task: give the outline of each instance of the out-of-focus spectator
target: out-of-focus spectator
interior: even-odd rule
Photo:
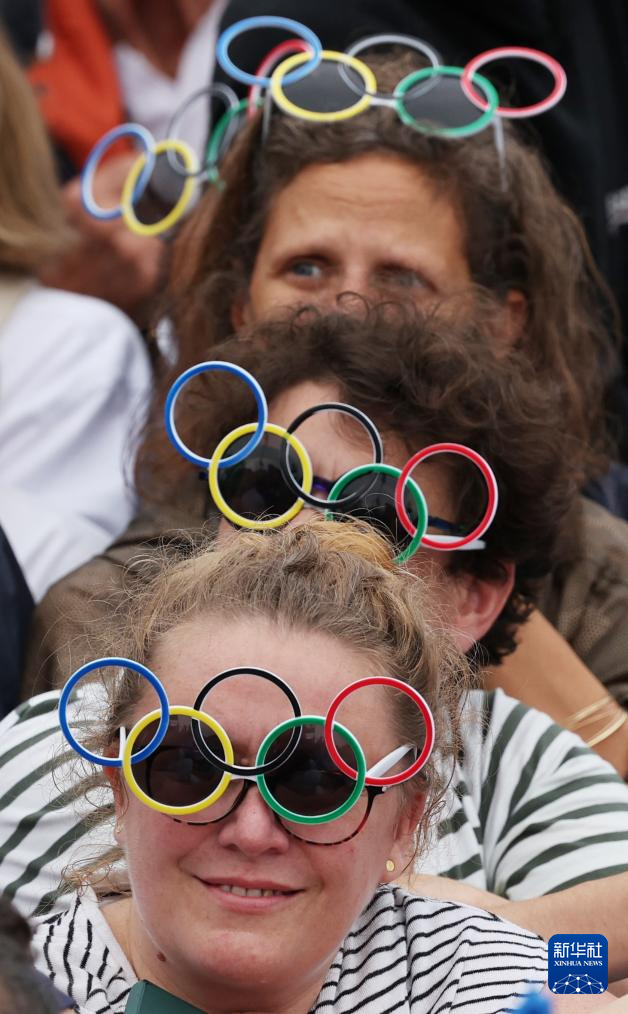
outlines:
[[[150,367],[140,334],[120,311],[100,301],[45,288],[33,276],[68,240],[59,190],[55,180],[51,152],[30,89],[5,40],[0,38],[0,92],[2,99],[0,162],[0,522],[36,602],[51,584],[77,565],[103,550],[131,519],[135,500],[126,482],[124,463],[131,427],[141,411],[150,389]]]
[[[49,264],[42,278],[50,285],[104,298],[123,309],[142,325],[150,319],[153,296],[160,283],[164,244],[161,238],[133,235],[122,221],[97,222],[82,209],[77,176],[94,144],[106,131],[128,119],[148,127],[158,141],[166,136],[172,116],[188,97],[209,82],[212,75],[216,34],[226,0],[43,0],[43,22],[47,43],[28,71],[57,154],[59,170],[65,183],[65,204],[78,239],[66,255]],[[136,156],[132,147],[120,145],[103,160],[97,176],[97,199],[105,206],[117,205],[130,165]],[[193,103],[182,122],[180,135],[201,154],[209,128],[208,101]],[[158,218],[163,216],[162,202],[170,205],[182,181],[160,159],[159,188],[149,188]],[[154,209],[142,208],[149,216]]]
[[[0,529],[0,674],[0,717],[6,716],[18,703],[24,654],[30,619],[33,607],[33,600],[23,575],[4,532]]]
[[[34,57],[38,46],[42,31],[42,0],[0,0],[0,20],[8,36],[14,51],[23,65],[28,65]]]
[[[625,129],[625,97],[628,90],[628,4],[623,0],[607,0],[603,3],[575,3],[571,0],[512,0],[508,3],[426,0],[345,0],[340,4],[309,0],[268,0],[261,6],[257,0],[231,0],[221,23],[221,30],[240,19],[261,13],[297,18],[319,34],[325,49],[343,50],[360,39],[377,32],[400,32],[424,39],[440,53],[444,63],[464,66],[471,57],[496,46],[526,46],[546,51],[561,62],[567,72],[568,86],[563,100],[548,113],[518,123],[529,139],[532,135],[550,163],[554,184],[583,219],[595,260],[605,276],[620,307],[625,334],[628,323],[628,134]],[[508,104],[522,107],[542,100],[551,90],[551,76],[536,64],[524,59],[488,63],[481,72],[499,84]],[[253,73],[272,45],[286,38],[286,32],[250,31],[235,40],[230,52],[238,66]],[[624,460],[628,460],[628,346],[624,346],[624,379],[613,400],[615,410],[622,419]],[[620,496],[620,512],[625,516],[626,494],[616,485],[600,492],[599,500],[608,504]],[[242,93],[246,86],[239,85],[217,68],[217,77]]]
[[[31,930],[28,923],[4,897],[0,895],[0,1014],[59,1014],[73,1010],[72,1000],[55,988],[52,982],[34,967],[31,950]]]

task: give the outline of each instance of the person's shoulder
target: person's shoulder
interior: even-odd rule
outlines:
[[[378,931],[386,931],[397,936],[403,936],[410,944],[421,938],[435,938],[440,932],[445,931],[443,946],[448,946],[466,934],[483,935],[494,940],[496,936],[514,943],[518,940],[535,953],[543,953],[546,946],[543,940],[536,934],[506,921],[494,914],[466,904],[413,894],[400,887],[386,885],[379,888],[347,938],[356,941],[368,937],[369,943],[373,944],[374,936]]]
[[[102,326],[140,338],[138,329],[124,312],[112,304],[96,297],[80,294],[46,286],[35,284],[27,292],[21,301],[18,309],[20,314],[37,314],[48,320],[49,325],[69,326],[76,325],[95,327]]]
[[[524,731],[523,742],[530,732],[542,732],[553,724],[552,720],[546,715],[508,695],[499,687],[488,691],[480,689],[470,690],[464,701],[461,717],[461,733],[464,746],[463,757],[476,755],[478,751],[491,751],[497,742],[502,751],[514,740],[521,739],[520,733]]]
[[[386,886],[379,889],[344,942],[335,995],[341,996],[360,988],[374,999],[385,991],[387,999],[397,991],[415,1012],[449,1008],[463,997],[480,1014],[497,1014],[519,998],[531,984],[541,986],[546,977],[547,949],[543,940],[535,934],[480,909],[454,902],[417,896],[397,887]]]
[[[151,382],[151,368],[145,344],[133,321],[115,306],[98,299],[34,284],[19,303],[2,333],[2,372],[7,389],[19,391],[20,395],[37,385],[38,398],[56,406],[60,399],[67,400],[79,389],[83,392],[83,405],[87,394],[117,389],[143,397],[149,393]]]
[[[582,581],[589,574],[593,575],[608,568],[614,573],[622,573],[628,577],[628,522],[610,511],[607,507],[582,495],[579,501],[579,510],[570,545],[569,560],[558,568],[558,575],[561,580],[577,578]]]
[[[473,691],[478,713],[482,715],[482,740],[484,753],[489,757],[494,754],[495,763],[503,769],[505,763],[512,764],[512,770],[518,770],[518,764],[543,753],[543,768],[548,776],[550,771],[563,767],[567,758],[573,765],[565,774],[572,778],[576,769],[597,771],[600,776],[609,775],[621,783],[612,766],[583,743],[579,736],[557,724],[550,716],[508,695],[500,687],[489,691]],[[465,737],[465,727],[463,722],[463,741]]]
[[[76,942],[78,946],[86,946],[94,936],[94,923],[96,923],[98,935],[102,935],[103,927],[95,898],[90,890],[89,894],[75,893],[65,898],[65,907],[54,914],[32,920],[32,945],[36,966],[53,978],[57,978],[56,958],[65,948],[68,938]]]
[[[585,497],[581,497],[580,526],[582,546],[587,548],[590,553],[594,551],[596,543],[607,544],[619,544],[628,557],[628,522],[610,511],[607,507]],[[593,537],[593,545],[590,544]]]
[[[33,697],[18,706],[0,721],[0,758],[4,758],[4,764],[15,755],[21,753],[22,749],[28,749],[39,736],[49,730],[58,730],[58,711],[59,691],[49,691]]]
[[[415,895],[399,887],[389,888],[391,897],[387,904],[395,913],[398,922],[406,927],[408,939],[433,935],[440,929],[456,929],[455,935],[448,935],[448,943],[470,934],[484,936],[491,939],[496,937],[516,943],[518,941],[534,953],[545,954],[546,945],[542,938],[533,932],[509,922],[492,913],[465,903]]]
[[[88,999],[101,1001],[100,1010],[124,1010],[123,1003],[136,979],[134,972],[102,912],[93,890],[88,888],[71,896],[66,907],[62,912],[35,922],[32,943],[36,967],[53,980],[58,989],[68,993],[79,1006]]]
[[[68,292],[36,284],[32,286],[20,302],[3,332],[3,344],[13,378],[18,381],[36,369],[38,378],[63,375],[93,386],[112,376],[127,380],[131,375],[135,384],[148,389],[151,375],[149,359],[143,338],[134,323],[117,307],[94,297]]]

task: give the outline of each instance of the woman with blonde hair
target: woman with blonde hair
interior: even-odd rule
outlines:
[[[370,529],[319,520],[263,537],[247,532],[218,549],[202,543],[154,566],[129,605],[126,630],[117,629],[110,651],[148,667],[165,688],[172,711],[162,744],[142,760],[160,722],[152,690],[128,668],[102,682],[106,702],[96,735],[85,744],[96,755],[113,758],[125,754],[124,772],[108,766],[96,782],[106,789],[105,810],[115,813],[115,849],[85,866],[80,888],[65,911],[41,924],[35,938],[39,968],[70,994],[80,1013],[96,1006],[104,1014],[120,1014],[135,983],[145,982],[145,1011],[156,1010],[162,990],[209,1014],[251,1010],[287,1014],[392,1010],[417,1014],[469,1005],[479,1014],[497,1014],[542,986],[546,976],[546,945],[531,933],[464,905],[415,897],[390,884],[416,852],[415,831],[425,831],[455,756],[461,697],[468,683],[467,665],[432,619],[429,586],[394,564],[390,546]],[[350,777],[328,755],[323,725],[338,701],[343,702],[332,720],[337,750],[356,767]],[[341,810],[356,791],[363,749],[369,782],[351,807]],[[438,765],[425,754],[431,722],[430,708],[439,750]],[[582,998],[583,1012],[605,1006],[605,997]],[[211,761],[223,752],[232,776],[221,795],[226,769]]]

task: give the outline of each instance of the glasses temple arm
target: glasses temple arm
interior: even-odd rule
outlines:
[[[406,744],[388,754],[367,771],[367,777],[382,777],[410,752],[416,753],[416,747],[412,744]]]
[[[124,727],[120,727],[119,734],[119,748],[118,759],[121,760],[123,759],[125,748],[127,736],[126,731]]]

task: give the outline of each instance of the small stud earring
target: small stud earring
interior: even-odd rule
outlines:
[[[388,859],[386,862],[386,868],[387,872],[391,873],[395,871],[395,863],[392,859]]]

